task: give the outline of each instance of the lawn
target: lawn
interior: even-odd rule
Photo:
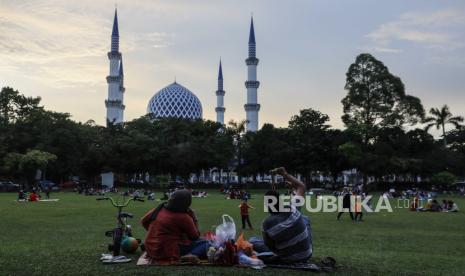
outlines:
[[[57,202],[23,203],[15,203],[16,194],[3,192],[0,196],[0,274],[5,275],[85,274],[92,275],[112,274],[117,275],[149,274],[166,275],[239,275],[279,274],[297,275],[303,272],[266,269],[260,271],[240,268],[206,267],[137,267],[134,261],[128,264],[112,265],[102,265],[98,259],[100,254],[106,252],[106,245],[111,239],[104,236],[104,232],[115,225],[115,209],[106,201],[95,201],[96,197],[79,195],[72,193],[54,193],[51,197],[61,199]],[[336,274],[383,274],[452,275],[465,274],[465,198],[453,197],[463,211],[458,213],[424,213],[410,212],[406,209],[395,209],[393,213],[366,214],[363,222],[352,222],[346,214],[337,222],[335,213],[310,213],[312,223],[314,244],[314,256],[316,260],[329,255],[336,259],[339,267]],[[210,230],[220,223],[221,215],[225,213],[233,216],[238,227],[240,220],[237,200],[226,200],[219,193],[212,191],[208,198],[195,198],[192,204],[197,214],[202,232]],[[139,218],[159,202],[135,202],[126,209],[138,218],[132,221],[135,236],[144,238],[145,233],[138,223]],[[256,230],[245,232],[246,236],[259,235],[259,225],[266,214],[262,210],[262,201],[259,193],[255,193],[250,203],[259,208],[251,211],[251,219]]]

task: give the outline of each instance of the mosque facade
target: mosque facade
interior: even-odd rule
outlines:
[[[175,82],[163,88],[154,94],[148,102],[147,112],[153,119],[172,117],[190,119],[202,119],[203,111],[201,102],[193,92],[175,81]],[[106,117],[107,123],[114,123],[116,124],[124,122],[124,95],[125,91],[124,82],[123,61],[121,52],[119,50],[119,32],[117,11],[115,9],[111,39],[111,48],[108,54],[110,66],[110,72],[107,77],[108,89],[108,96],[105,102],[107,112]],[[247,100],[244,106],[247,123],[247,131],[257,132],[259,126],[259,115],[260,105],[258,102],[257,91],[260,83],[257,80],[257,70],[258,60],[256,57],[256,47],[254,27],[252,18],[250,26],[248,48],[248,56],[245,62],[247,66],[247,79],[245,82],[247,96]],[[215,108],[217,122],[224,124],[224,117],[226,109],[224,103],[225,92],[223,88],[223,76],[221,60],[219,66],[217,89],[215,93],[217,100],[217,104]]]

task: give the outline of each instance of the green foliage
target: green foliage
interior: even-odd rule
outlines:
[[[447,186],[452,184],[457,180],[455,175],[449,172],[445,171],[444,171],[434,175],[431,180],[433,184],[435,184],[443,186]]]
[[[420,100],[416,97],[405,94],[405,88],[400,78],[390,73],[387,67],[380,61],[369,54],[361,54],[356,58],[355,63],[351,64],[346,75],[346,83],[345,88],[348,92],[347,96],[342,100],[344,114],[341,118],[347,127],[355,126],[363,139],[364,144],[371,142],[371,139],[376,138],[376,130],[388,127],[400,127],[406,124],[414,125],[424,117],[424,110]]]
[[[31,183],[37,170],[45,170],[48,164],[56,160],[57,156],[50,153],[37,150],[29,150],[24,154],[14,153],[10,153],[5,156],[4,161],[4,166],[6,171],[12,174],[21,174],[25,176],[26,185],[27,184]]]
[[[342,101],[344,114],[342,118],[350,133],[357,137],[353,142],[359,141],[360,145],[349,145],[344,148],[345,154],[362,173],[377,176],[394,173],[404,173],[409,171],[410,165],[418,162],[405,155],[403,150],[401,149],[407,140],[402,129],[404,125],[415,125],[424,118],[424,110],[419,98],[405,94],[405,88],[400,78],[390,73],[387,67],[380,61],[369,54],[360,54],[350,66],[346,75],[346,83],[345,88],[348,92],[346,97]],[[355,147],[359,148],[355,154]]]
[[[323,171],[327,169],[326,162],[326,154],[328,153],[331,143],[327,134],[330,127],[328,123],[329,119],[329,116],[313,109],[305,109],[300,111],[299,115],[293,116],[289,122],[289,127],[290,133],[289,137],[294,149],[294,159],[292,167],[298,172],[307,177],[306,179],[308,185],[311,181],[310,173],[313,171]]]
[[[428,131],[431,127],[435,126],[437,130],[442,129],[443,142],[446,147],[447,143],[447,140],[445,127],[448,123],[454,125],[457,130],[461,127],[461,123],[465,120],[462,116],[453,116],[449,109],[449,108],[446,104],[440,108],[442,109],[435,108],[431,108],[429,112],[432,116],[425,118],[424,122],[427,123],[425,130]]]
[[[272,169],[281,166],[289,167],[293,154],[293,149],[288,140],[289,129],[277,128],[270,124],[264,124],[260,130],[256,132],[250,132],[245,136],[244,155],[245,162],[243,170],[246,173],[251,175],[256,174],[265,174]]]
[[[40,97],[34,98],[30,97],[26,97],[15,90],[9,87],[4,87],[0,92],[0,120],[1,124],[5,124],[12,123],[26,119],[38,109],[43,109],[39,105],[40,101]]]

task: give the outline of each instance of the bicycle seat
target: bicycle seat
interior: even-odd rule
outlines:
[[[133,218],[133,215],[130,213],[125,212],[121,212],[120,214],[120,218]]]

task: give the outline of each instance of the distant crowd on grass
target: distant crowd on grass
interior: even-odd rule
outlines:
[[[436,198],[440,191],[433,185],[430,190],[426,190],[413,187],[405,190],[398,191],[394,188],[390,188],[389,191],[387,191],[383,193],[383,197],[390,198],[399,198],[406,199],[418,196],[421,200],[426,200],[430,198]],[[465,186],[462,186],[458,188],[458,192],[460,196],[465,196]],[[454,192],[446,190],[442,190],[442,194],[454,194]]]
[[[442,200],[442,204],[439,203],[437,199],[435,199],[431,198],[427,200],[426,204],[422,204],[419,197],[415,197],[413,202],[411,203],[410,208],[411,211],[428,212],[459,212],[459,208],[457,204],[451,200],[444,199]]]
[[[28,191],[21,189],[18,192],[17,202],[28,202],[26,201],[35,202],[44,199],[49,200],[50,198],[51,191],[52,191],[50,187],[47,187],[43,189],[33,187]],[[41,194],[42,191],[45,195],[45,197],[44,198]]]
[[[222,187],[220,190],[220,192],[226,195],[226,199],[238,199],[247,200],[251,199],[251,193],[246,190],[238,188],[230,187]]]
[[[390,199],[401,199],[408,200],[412,199],[414,201],[411,202],[409,207],[411,211],[428,212],[458,212],[459,208],[457,204],[453,201],[449,199],[443,199],[441,205],[438,201],[438,194],[437,190],[433,186],[431,191],[426,191],[416,188],[412,188],[404,191],[398,192],[393,188],[383,193],[383,197]],[[460,195],[464,196],[464,187],[460,187],[459,191]],[[448,192],[444,190],[443,194],[448,194]]]
[[[122,196],[127,197],[137,197],[135,198],[143,197],[147,197],[147,200],[152,201],[156,201],[156,195],[154,190],[142,188],[140,189],[129,188],[123,191],[122,191],[117,188],[103,188],[95,189],[92,187],[79,187],[74,190],[79,194],[83,194],[87,196],[103,196],[108,193],[116,193]],[[171,195],[176,191],[182,189],[187,189],[182,185],[175,188],[169,189],[166,191],[161,193],[162,195],[158,200],[168,200]],[[191,188],[187,188],[193,197],[203,198],[208,196],[208,192],[204,190],[195,190]]]

